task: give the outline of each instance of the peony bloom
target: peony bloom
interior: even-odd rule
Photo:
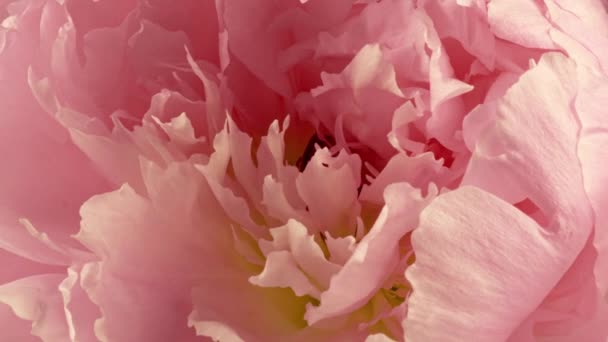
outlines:
[[[331,0],[285,1],[247,0],[0,0],[0,177],[0,340],[57,342],[276,341],[443,341],[605,341],[608,337],[608,177],[603,169],[608,159],[608,14],[601,0]]]

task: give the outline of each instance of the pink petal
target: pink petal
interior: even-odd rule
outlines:
[[[338,74],[321,73],[323,85],[311,90],[312,99],[303,95],[299,99],[302,112],[306,112],[309,120],[314,123],[318,120],[335,135],[342,134],[340,124],[344,128],[345,134],[349,134],[372,149],[381,156],[388,156],[392,152],[385,136],[389,133],[393,112],[405,102],[403,94],[398,86],[394,66],[388,62],[384,53],[378,44],[363,46],[348,65]],[[339,145],[344,142],[338,141],[339,147],[347,147]]]
[[[361,200],[380,204],[384,202],[384,195],[385,189],[394,183],[406,182],[415,188],[422,189],[427,189],[431,181],[440,187],[444,184],[443,180],[447,170],[441,166],[441,162],[435,160],[432,153],[422,153],[412,158],[404,153],[399,153],[392,157],[384,168],[380,173],[370,184],[363,187],[360,197]]]
[[[278,339],[291,337],[299,330],[305,327],[301,317],[304,300],[297,299],[291,290],[275,288],[270,289],[254,286],[244,278],[245,274],[238,274],[214,269],[213,278],[202,286],[194,289],[193,296],[195,308],[189,318],[189,325],[195,327],[199,336],[207,336],[218,339],[253,341],[266,339],[270,336]]]
[[[126,185],[117,191],[93,197],[81,208],[82,230],[76,237],[99,256],[102,262],[88,266],[84,288],[94,303],[99,306],[103,315],[95,334],[113,341],[129,341],[138,340],[161,341],[173,338],[193,338],[194,332],[186,327],[188,314],[191,310],[190,290],[200,270],[200,265],[191,260],[205,260],[209,256],[214,256],[219,263],[224,256],[232,255],[233,242],[229,224],[214,199],[211,191],[205,184],[203,175],[189,164],[172,164],[165,170],[150,164],[142,164],[148,199],[139,195]],[[210,234],[200,231],[201,227],[209,230]],[[132,321],[130,329],[124,325]],[[202,211],[198,208],[205,208],[209,211]]]
[[[194,128],[188,117],[185,113],[181,113],[179,116],[172,118],[170,122],[164,123],[157,118],[153,117],[154,120],[172,140],[178,143],[186,146],[195,144],[199,141],[195,135]]]
[[[3,323],[3,329],[0,333],[0,338],[9,341],[32,342],[40,342],[41,339],[31,334],[31,322],[18,318],[9,306],[4,304],[0,304],[0,319]]]
[[[523,319],[531,313],[558,281],[569,266],[578,249],[578,240],[558,235],[549,235],[533,220],[509,204],[490,194],[474,187],[464,187],[436,198],[421,214],[420,224],[411,238],[417,261],[405,273],[414,290],[409,300],[407,317],[404,323],[406,339],[453,341],[473,340],[492,341],[505,340]]]
[[[230,51],[246,65],[253,74],[265,81],[272,90],[282,95],[288,95],[291,91],[287,77],[276,69],[276,54],[280,47],[279,32],[269,30],[276,16],[290,5],[286,3],[272,7],[269,3],[255,4],[239,0],[226,0],[220,2],[219,10],[229,37],[228,42]]]
[[[296,186],[299,194],[306,204],[310,213],[316,224],[316,227],[309,227],[328,231],[333,234],[341,236],[352,231],[353,221],[359,211],[357,197],[357,190],[360,180],[361,161],[357,155],[349,155],[343,151],[336,157],[332,157],[329,151],[325,148],[317,151],[304,170],[296,179]]]
[[[534,1],[528,0],[492,0],[488,5],[488,20],[492,30],[497,37],[513,42],[524,47],[549,49],[556,48],[549,34],[552,25],[542,12],[539,4]]]
[[[328,233],[325,240],[329,253],[329,261],[336,264],[340,265],[344,265],[348,261],[352,255],[356,247],[356,239],[352,236],[341,237],[335,238]]]
[[[0,206],[2,213],[0,220],[1,246],[21,255],[44,262],[58,263],[58,252],[51,252],[38,241],[42,236],[34,229],[27,230],[19,221],[26,218],[34,226],[38,227],[49,239],[63,243],[70,240],[69,236],[78,230],[78,209],[81,203],[93,194],[107,189],[108,185],[82,152],[71,142],[68,134],[38,103],[31,90],[30,64],[36,64],[39,48],[36,38],[40,29],[41,4],[37,3],[26,6],[13,6],[15,24],[19,27],[14,30],[0,29],[6,36],[5,44],[0,53],[0,74],[3,80],[0,85],[0,91],[3,95],[0,102],[4,114],[0,117],[0,153],[3,157],[3,168],[0,180]]]
[[[600,67],[604,73],[608,73],[608,64],[605,62],[608,57],[608,15],[603,5],[599,1],[585,0],[579,3],[573,4],[562,1],[547,1],[547,14],[553,22],[556,28],[550,31],[552,39],[580,63],[584,63],[589,66]],[[582,3],[586,3],[586,6],[581,6]]]
[[[61,265],[50,265],[36,262],[26,258],[21,257],[15,254],[0,248],[0,262],[3,266],[0,271],[0,284],[4,284],[23,278],[34,275],[53,273],[60,273],[65,271],[65,266]]]
[[[429,137],[437,138],[442,144],[453,150],[461,149],[462,142],[455,134],[461,127],[465,112],[462,101],[459,96],[472,91],[474,87],[462,81],[455,77],[454,70],[444,47],[436,31],[430,27],[426,36],[427,45],[432,51],[429,63],[430,103],[430,107],[432,114],[426,125]]]
[[[396,341],[383,334],[379,333],[378,334],[374,334],[369,336],[365,339],[365,342],[394,342]]]
[[[95,321],[94,333],[97,340],[104,341],[125,341],[144,340],[157,342],[175,339],[182,341],[196,341],[195,332],[187,327],[187,317],[192,305],[187,295],[175,293],[177,287],[167,284],[159,285],[158,279],[154,285],[154,280],[150,279],[139,281],[134,281],[127,275],[116,274],[118,270],[110,265],[101,263],[92,263],[85,266],[82,275],[84,284],[83,288],[92,302],[99,306],[102,316]],[[85,319],[80,315],[79,319]]]
[[[586,241],[591,229],[591,213],[583,186],[583,181],[576,149],[578,134],[577,123],[571,105],[575,95],[576,73],[574,63],[561,54],[551,53],[543,56],[538,64],[520,77],[519,81],[508,90],[503,98],[497,101],[496,123],[479,138],[471,163],[463,180],[464,185],[476,185],[514,204],[528,198],[550,222],[546,228],[553,233],[562,234],[572,234],[572,238],[577,241],[578,249],[574,248],[573,253],[579,251]],[[553,144],[543,143],[550,138]],[[500,174],[500,182],[495,181]],[[544,132],[541,137],[537,132]],[[575,232],[572,227],[578,227]]]
[[[608,103],[608,77],[594,74],[585,68],[579,68],[579,80],[581,89],[578,93],[575,104],[581,126],[578,154],[583,173],[584,185],[590,202],[595,214],[595,223],[594,246],[598,254],[594,273],[597,280],[597,285],[601,295],[605,296],[608,292],[608,274],[604,271],[608,266],[608,216],[604,209],[608,204],[608,193],[606,189],[608,185],[608,178],[605,173],[601,171],[601,164],[608,156],[606,149],[608,145],[608,127],[603,114]]]
[[[94,325],[95,321],[100,315],[99,309],[96,305],[92,303],[84,289],[89,284],[86,284],[87,279],[81,275],[87,275],[88,270],[85,266],[81,271],[79,268],[68,268],[68,275],[59,285],[59,290],[61,293],[63,300],[66,320],[68,327],[71,340],[84,342],[88,341],[92,341],[96,339]]]
[[[319,307],[309,306],[305,316],[310,325],[318,321],[351,312],[364,305],[375,293],[395,269],[399,260],[399,240],[418,225],[417,215],[436,194],[436,188],[431,187],[429,194],[426,198],[422,196],[419,189],[412,188],[408,183],[399,183],[388,186],[384,194],[386,204],[379,217],[370,231],[357,246],[353,254],[340,271],[332,278],[329,289],[322,293]],[[356,282],[357,286],[351,286]]]
[[[607,317],[608,304],[603,295],[598,289],[593,271],[596,264],[597,253],[593,245],[593,241],[591,238],[568,270],[539,306],[520,326],[511,336],[509,340],[514,342],[528,340],[532,341],[543,338],[557,341],[590,340],[588,341],[598,340],[608,335]]]
[[[273,238],[272,242],[264,240],[259,241],[260,248],[267,257],[267,261],[263,272],[258,276],[249,279],[256,285],[267,287],[275,286],[286,287],[292,285],[297,296],[310,295],[315,298],[319,297],[320,292],[324,290],[329,286],[330,280],[340,269],[339,265],[329,262],[326,258],[321,248],[314,238],[302,224],[294,220],[289,220],[286,225],[272,229],[270,232]],[[293,279],[286,275],[293,274]]]
[[[263,193],[263,200],[262,202],[267,211],[268,215],[282,222],[284,222],[292,218],[312,227],[314,222],[310,214],[303,209],[297,208],[292,205],[287,197],[286,185],[279,182],[269,175],[264,178]]]
[[[320,293],[319,289],[315,287],[307,277],[306,273],[299,269],[297,262],[289,251],[280,250],[271,252],[266,255],[266,262],[264,270],[258,275],[248,279],[254,285],[272,288],[278,287],[285,288],[291,288],[296,296],[310,296],[314,298],[318,298]]]
[[[58,287],[64,276],[60,274],[48,274],[25,278],[6,284],[0,286],[0,303],[6,304],[10,306],[15,315],[24,320],[32,321],[32,326],[31,331],[32,335],[40,337],[44,341],[65,341],[69,340],[68,327],[65,321],[62,298],[59,292]]]

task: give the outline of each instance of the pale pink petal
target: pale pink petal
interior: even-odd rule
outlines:
[[[348,155],[343,151],[335,158],[331,156],[330,151],[325,148],[317,151],[304,170],[295,181],[299,195],[304,201],[317,227],[309,227],[309,229],[324,230],[340,236],[352,231],[354,224],[354,219],[359,211],[357,197],[357,188],[359,187],[361,162],[357,155]]]
[[[471,58],[467,54],[474,56],[483,65],[490,70],[494,69],[496,55],[495,46],[495,38],[487,22],[486,1],[472,0],[454,0],[437,2],[428,0],[421,2],[421,6],[433,20],[433,24],[448,51],[452,65],[464,66],[466,68],[470,67]],[[460,70],[456,67],[458,75],[465,75],[468,70]]]
[[[378,333],[379,334],[375,334],[368,336],[365,340],[365,342],[394,342],[396,341],[392,339],[384,334]]]
[[[256,237],[268,236],[264,229],[252,220],[251,212],[246,200],[236,195],[228,188],[221,185],[208,170],[209,169],[204,166],[199,167],[205,177],[208,184],[215,197],[222,207],[225,212],[238,224],[244,229]]]
[[[447,169],[443,168],[441,162],[436,160],[431,153],[422,153],[412,158],[404,153],[399,153],[392,157],[384,168],[377,177],[371,181],[371,184],[363,187],[360,198],[365,201],[376,203],[384,203],[384,191],[390,184],[402,182],[406,182],[416,188],[423,189],[427,189],[430,182],[435,183],[440,189],[443,184]]]
[[[36,239],[18,220],[25,218],[52,239],[64,242],[78,230],[78,206],[92,194],[108,189],[108,185],[82,152],[72,144],[67,133],[38,103],[30,88],[29,66],[35,62],[40,48],[35,38],[40,30],[41,1],[24,6],[10,5],[14,28],[0,28],[6,35],[5,45],[0,52],[0,91],[3,95],[0,100],[3,113],[0,117],[0,151],[3,167],[0,179],[0,206],[2,213],[0,220],[0,229],[2,233],[2,247],[32,258],[44,261],[46,250]],[[58,261],[56,257],[49,257],[50,264]]]
[[[337,87],[348,87],[352,88],[356,95],[361,88],[368,87],[374,87],[380,90],[384,90],[397,96],[403,95],[397,84],[395,77],[395,71],[392,65],[387,63],[384,59],[382,51],[378,44],[364,46],[357,54],[348,66],[339,75],[323,74],[321,76],[325,85],[312,90],[313,95],[318,96],[329,89]]]
[[[330,280],[339,270],[339,266],[327,260],[319,244],[314,240],[314,236],[310,234],[306,227],[294,220],[289,220],[286,225],[276,228],[270,230],[273,240],[269,241],[263,240],[259,241],[260,248],[265,255],[269,256],[275,252],[286,251],[291,255],[285,255],[275,254],[274,261],[287,264],[286,270],[292,270],[292,272],[298,268],[304,278],[313,282],[311,285],[315,286],[317,291],[310,293],[313,297],[318,298],[319,291],[325,290],[329,286]],[[271,266],[267,262],[265,270],[272,271],[275,275],[280,275],[279,270],[271,270]],[[280,267],[280,264],[273,267]]]
[[[419,189],[415,189],[406,183],[397,183],[386,188],[384,195],[386,204],[370,231],[357,246],[353,254],[343,267],[332,279],[329,289],[321,294],[319,307],[309,306],[305,316],[310,325],[318,321],[354,311],[365,304],[383,284],[397,266],[399,262],[399,240],[418,225],[418,214],[437,193],[436,188],[430,187],[428,197],[423,197]]]
[[[605,36],[608,35],[608,13],[606,10],[606,4],[599,0],[583,0],[575,2],[572,2],[564,0],[548,0],[546,4],[550,5],[555,4],[575,16],[586,26],[593,27],[596,34]],[[577,28],[571,27],[573,29]]]
[[[593,271],[597,257],[597,253],[593,245],[594,240],[590,239],[570,268],[564,275],[539,306],[520,326],[510,337],[510,341],[517,341],[543,339],[550,339],[556,341],[591,340],[598,340],[608,335],[608,328],[605,324],[608,320],[608,316],[605,316],[608,305],[603,295],[598,289]]]
[[[262,196],[261,187],[263,179],[258,173],[252,158],[252,146],[253,138],[246,133],[240,130],[232,119],[228,118],[227,125],[231,159],[230,158],[234,171],[236,180],[242,185],[247,194],[256,205],[260,202]]]
[[[577,72],[573,63],[560,53],[545,54],[538,65],[533,67],[520,78],[497,103],[495,124],[479,138],[471,163],[463,180],[463,184],[475,185],[498,195],[513,204],[529,199],[549,221],[546,228],[552,232],[560,234],[572,234],[572,238],[578,242],[572,253],[578,252],[586,241],[591,229],[591,213],[583,186],[583,181],[576,149],[578,134],[578,123],[570,103],[574,101]],[[542,143],[549,137],[554,143],[550,144]]]
[[[193,127],[186,113],[182,113],[178,116],[173,118],[167,123],[162,122],[157,117],[153,117],[154,120],[161,128],[170,138],[172,140],[180,144],[187,145],[185,146],[196,144],[198,141]],[[201,140],[204,141],[204,138]]]
[[[555,44],[548,33],[552,26],[550,21],[545,17],[540,4],[534,1],[526,0],[493,0],[488,3],[488,21],[492,30],[496,36],[515,43],[524,47],[550,49],[555,48]]]
[[[380,44],[385,46],[385,56],[394,67],[399,77],[399,83],[410,81],[428,81],[428,56],[425,51],[425,36],[427,25],[424,14],[420,11],[415,10],[413,3],[405,1],[393,1],[373,2],[365,6],[360,14],[351,18],[333,32],[321,33],[315,55],[319,57],[354,55],[368,44]]]
[[[253,341],[266,339],[270,336],[278,339],[292,337],[295,332],[306,326],[302,318],[305,299],[299,299],[288,289],[258,287],[249,283],[244,273],[238,274],[225,270],[214,269],[212,274],[208,275],[208,280],[202,287],[194,289],[193,298],[195,308],[189,318],[189,325],[195,327],[199,335],[212,337],[218,339]]]
[[[463,122],[464,141],[467,147],[470,151],[473,151],[479,136],[495,122],[496,100],[500,99],[511,86],[517,82],[519,76],[513,73],[505,72],[498,76],[486,94],[484,102],[475,107],[468,113]]]
[[[592,270],[596,258],[592,246],[586,245],[592,225],[591,210],[595,202],[584,190],[592,182],[600,182],[595,185],[602,188],[601,180],[588,171],[596,155],[592,159],[586,140],[597,134],[586,135],[585,127],[593,127],[593,118],[585,114],[578,119],[571,103],[575,103],[578,81],[575,65],[560,54],[550,54],[542,57],[539,63],[521,76],[517,82],[496,103],[495,122],[479,138],[474,155],[463,183],[476,185],[493,192],[511,203],[517,203],[518,207],[537,221],[550,233],[549,238],[565,240],[561,243],[568,247],[560,254],[570,269],[552,291],[546,292],[548,296],[538,312],[530,316],[514,335],[516,339],[530,329],[540,336],[573,336],[587,329],[577,330],[574,326],[582,326],[575,321],[583,316],[591,325],[598,321],[595,315],[602,305],[596,306],[603,295],[597,292]],[[555,142],[549,146],[542,142],[549,137]],[[596,216],[597,235],[603,232]],[[538,175],[543,181],[534,181],[532,175]],[[579,123],[584,121],[583,129],[579,132]],[[542,138],[535,132],[543,132]],[[495,181],[498,176],[502,184]]]
[[[608,77],[601,75],[597,75],[585,68],[579,68],[579,75],[580,89],[575,102],[575,106],[581,126],[578,154],[582,169],[585,189],[590,202],[595,214],[595,223],[594,246],[598,253],[596,266],[594,271],[600,293],[605,297],[608,293],[608,275],[605,271],[608,266],[608,217],[604,209],[608,204],[607,188],[608,184],[608,178],[602,170],[602,163],[608,156],[606,149],[608,145],[608,125],[605,121],[604,115],[608,101]]]
[[[411,133],[410,128],[410,124],[415,122],[424,116],[424,111],[421,109],[416,107],[412,101],[408,101],[397,109],[394,113],[392,120],[392,130],[387,136],[390,143],[394,148],[400,151],[408,151],[416,153],[420,153],[424,151],[425,145],[421,142],[415,141],[410,138]]]
[[[417,340],[459,341],[468,340],[492,341],[505,340],[525,317],[531,313],[558,281],[572,262],[572,255],[578,251],[578,240],[559,235],[550,235],[533,220],[504,201],[482,190],[472,187],[464,187],[436,198],[421,214],[420,224],[411,238],[417,261],[405,273],[414,290],[409,300],[407,317],[404,323],[406,339]]]
[[[382,0],[283,1],[205,0],[0,0],[0,154],[3,158],[0,185],[0,340],[65,342],[266,341],[502,341],[602,341],[608,332],[608,217],[604,217],[606,177],[601,171],[606,158],[605,119],[608,49],[608,14],[605,0]]]
[[[363,46],[357,53],[349,64],[338,74],[321,73],[323,85],[311,90],[312,99],[305,96],[299,97],[301,109],[313,123],[318,119],[329,130],[336,135],[343,133],[339,131],[340,124],[344,129],[346,134],[351,135],[359,141],[368,146],[381,156],[388,156],[392,151],[386,137],[390,130],[393,112],[406,101],[398,85],[394,67],[387,61],[381,47],[377,44]]]
[[[85,266],[82,275],[84,284],[83,288],[92,302],[99,306],[102,316],[95,321],[94,332],[96,339],[100,341],[128,341],[141,340],[162,342],[172,338],[182,341],[196,341],[194,330],[187,327],[187,318],[191,308],[191,303],[187,295],[183,293],[174,293],[177,289],[175,285],[166,284],[160,286],[158,278],[155,285],[152,280],[140,281],[135,281],[127,275],[118,274],[111,266],[98,263],[93,263]]]
[[[32,335],[40,337],[44,341],[54,342],[69,341],[68,327],[65,321],[65,317],[61,295],[58,288],[65,275],[60,274],[48,274],[44,275],[33,276],[14,281],[0,286],[0,303],[6,304],[10,306],[15,315],[24,320],[32,321],[31,330]]]
[[[563,1],[558,1],[546,0],[547,12],[547,16],[549,16],[554,24],[555,28],[550,31],[552,39],[580,63],[587,63],[587,66],[600,67],[604,73],[608,73],[608,64],[605,62],[608,56],[608,14],[599,1],[589,1],[585,0],[581,3],[588,3],[585,9],[579,4],[573,5]],[[605,24],[596,24],[598,20],[603,21]],[[589,25],[593,22],[593,26]]]
[[[139,191],[143,191],[145,187],[140,173],[139,158],[143,156],[160,164],[166,164],[174,160],[181,160],[186,159],[185,151],[165,143],[165,139],[159,135],[160,130],[155,123],[146,123],[142,126],[137,126],[130,130],[123,125],[118,118],[119,114],[112,118],[115,126],[111,132],[98,120],[67,109],[61,109],[58,113],[57,118],[68,130],[75,145],[81,149],[99,169],[106,179],[118,186],[126,181]]]
[[[444,48],[432,33],[428,36],[433,38],[428,42],[429,47],[433,49],[430,61],[430,102],[432,114],[426,125],[429,136],[437,138],[441,143],[452,149],[457,149],[462,145],[462,141],[456,136],[456,132],[461,128],[465,112],[462,101],[459,96],[467,93],[473,90],[472,86],[458,79],[454,76],[454,72]]]
[[[203,175],[190,164],[171,164],[166,171],[150,164],[143,164],[146,188],[151,199],[142,197],[126,186],[115,192],[93,197],[81,208],[82,230],[76,237],[98,255],[102,262],[89,266],[83,287],[91,298],[100,308],[103,316],[96,324],[96,336],[102,340],[121,341],[145,340],[162,341],[173,338],[194,336],[194,331],[187,328],[186,323],[188,314],[191,310],[190,290],[201,266],[191,260],[206,260],[205,255],[214,255],[221,260],[226,254],[231,255],[233,241],[229,224],[214,199],[211,191],[205,184]],[[126,328],[125,323],[137,320],[132,329]],[[205,234],[201,228],[213,233]]]
[[[248,278],[252,284],[257,286],[275,288],[273,287],[289,288],[293,290],[296,296],[310,296],[314,298],[319,298],[320,290],[313,285],[304,271],[300,269],[293,255],[288,251],[281,250],[269,252],[266,256],[266,262],[264,270],[259,275]]]
[[[206,116],[206,108],[204,102],[197,100],[192,100],[186,97],[180,92],[163,89],[158,93],[152,96],[149,108],[144,117],[146,119],[153,117],[158,118],[161,122],[166,122],[178,116],[184,112],[193,127],[195,137],[207,137],[208,131]]]
[[[15,314],[9,306],[5,304],[0,304],[0,319],[3,323],[3,329],[0,333],[0,338],[9,341],[32,342],[41,342],[40,338],[31,334],[31,322],[21,319],[17,316]]]
[[[205,72],[190,53],[188,50],[186,55],[188,63],[197,78],[203,83],[205,95],[205,103],[206,115],[205,119],[208,130],[208,135],[210,139],[221,131],[224,126],[224,123],[226,119],[226,109],[231,107],[226,103],[227,101],[226,96],[222,96],[220,87],[209,74],[212,73],[209,71]],[[215,69],[214,65],[211,69]]]
[[[87,269],[69,268],[67,277],[60,283],[58,288],[62,295],[66,321],[69,329],[69,334],[71,341],[78,342],[85,342],[95,340],[94,325],[95,321],[100,315],[99,308],[91,302],[87,294],[84,290],[83,286],[87,286],[86,279],[81,276],[81,274],[87,275]]]
[[[355,237],[351,236],[342,237],[334,238],[328,233],[325,240],[329,253],[329,261],[339,265],[344,265],[350,258],[355,250],[356,246],[356,241]]]
[[[263,198],[262,203],[266,208],[268,215],[280,221],[284,222],[292,218],[297,220],[307,225],[312,225],[315,223],[309,213],[304,209],[297,208],[292,205],[287,197],[285,185],[277,181],[270,174],[264,178],[263,193]]]

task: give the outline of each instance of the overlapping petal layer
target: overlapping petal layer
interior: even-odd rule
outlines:
[[[0,0],[0,264],[0,316],[2,341],[313,341],[605,341],[608,315],[608,183],[602,166],[607,162],[608,15],[603,1],[527,0],[382,0],[297,1],[187,0]]]

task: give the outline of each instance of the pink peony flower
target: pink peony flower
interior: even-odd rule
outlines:
[[[608,177],[603,169],[608,157],[608,14],[601,0],[381,0],[283,1],[207,0],[0,0],[0,154],[2,161],[0,184],[0,341],[90,342],[241,341],[605,341],[608,337]]]

